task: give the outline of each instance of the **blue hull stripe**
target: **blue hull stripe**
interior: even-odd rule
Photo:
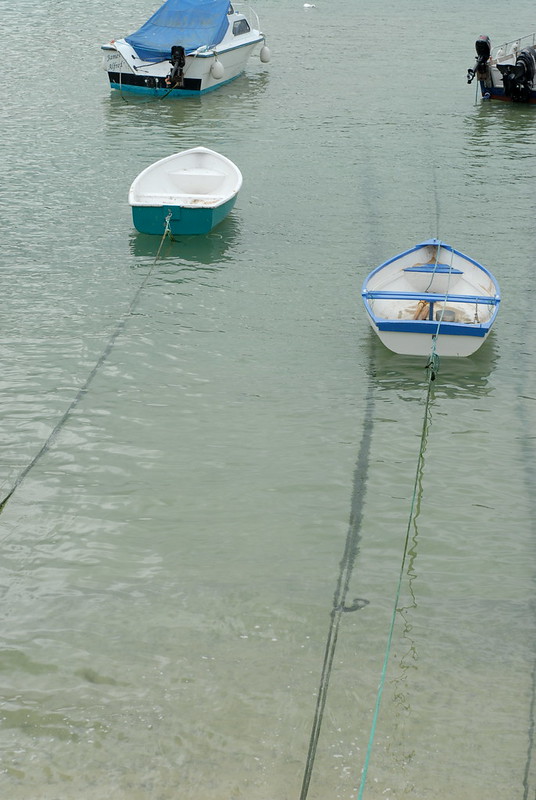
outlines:
[[[490,330],[491,324],[471,324],[440,322],[431,320],[407,321],[383,321],[373,317],[374,323],[378,330],[396,332],[414,333],[434,335],[439,331],[440,335],[468,336],[485,337]]]

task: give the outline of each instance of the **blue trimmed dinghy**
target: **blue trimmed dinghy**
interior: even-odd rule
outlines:
[[[250,55],[258,49],[261,62],[266,63],[271,59],[255,13],[251,9],[246,12],[235,10],[229,0],[167,0],[137,31],[130,35],[103,45],[103,68],[108,74],[111,88],[126,92],[162,97],[197,96],[216,89],[238,77],[244,71]]]
[[[128,201],[132,208],[133,222],[138,232],[163,235],[167,220],[172,234],[206,234],[227,216],[233,207],[242,184],[242,174],[236,165],[223,155],[204,147],[196,147],[167,157],[156,162],[141,172],[133,182],[129,190]]]
[[[437,239],[430,239],[386,261],[369,274],[363,283],[362,296],[370,324],[386,347],[398,354],[429,356],[435,339],[435,352],[440,356],[469,356],[480,347],[488,335],[498,312],[500,293],[498,283],[492,274],[476,261]]]

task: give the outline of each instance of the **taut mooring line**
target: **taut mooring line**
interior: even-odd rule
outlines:
[[[169,224],[171,216],[171,211],[166,218],[165,229],[154,261],[135,294],[127,310],[118,321],[101,355],[91,370],[84,383],[79,389],[74,398],[37,453],[17,477],[12,487],[0,501],[0,513],[2,512],[6,504],[23,481],[45,453],[50,449],[61,430],[76,407],[87,392],[92,381],[98,371],[108,357],[118,337],[123,330],[127,320],[132,313],[138,301],[140,295],[151,275],[158,259],[166,236],[171,235]]]
[[[362,800],[369,766],[386,676],[401,590],[402,583],[408,551],[412,526],[414,521],[417,504],[418,490],[422,483],[423,462],[430,422],[430,409],[432,393],[432,386],[439,368],[439,358],[435,351],[435,336],[431,356],[426,366],[428,373],[428,385],[425,403],[425,408],[421,433],[419,453],[415,475],[412,499],[405,537],[403,552],[391,618],[381,675],[377,693],[372,722],[357,800]]]
[[[305,800],[308,793],[327,697],[329,683],[342,613],[359,610],[369,603],[357,597],[350,606],[345,604],[361,538],[361,528],[371,445],[373,422],[373,391],[371,370],[369,370],[369,381],[366,398],[366,404],[362,435],[354,472],[350,516],[344,551],[340,564],[340,569],[331,612],[331,620],[326,643],[324,658],[311,734],[300,796],[300,800]]]
[[[534,660],[531,676],[531,687],[528,718],[527,745],[527,754],[523,776],[523,800],[529,800],[530,782],[532,759],[535,743],[535,720],[536,698],[536,660]],[[536,797],[536,790],[533,796]]]
[[[535,736],[536,732],[536,655],[534,657],[530,678],[530,698],[528,706],[527,723],[527,751],[522,780],[523,791],[522,800],[536,800],[536,789],[533,783],[531,789],[531,774],[534,782],[533,765],[536,740]],[[536,475],[533,440],[530,436],[521,436],[521,451],[524,463],[523,474],[530,503],[531,532],[533,539],[536,532],[536,507],[533,490],[536,479]],[[531,423],[526,414],[522,400],[530,399],[524,395],[524,385],[518,388],[518,415],[521,425],[521,429],[526,432],[530,430]],[[534,615],[535,605],[534,600],[528,604]],[[521,370],[518,374],[524,376],[525,372]]]

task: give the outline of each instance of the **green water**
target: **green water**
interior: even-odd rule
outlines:
[[[16,486],[0,517],[2,632],[0,656],[0,790],[14,800],[292,800],[300,794],[333,599],[354,500],[362,514],[359,550],[348,596],[369,600],[364,610],[343,615],[310,788],[310,800],[355,799],[364,762],[411,507],[427,387],[424,361],[392,355],[374,338],[360,304],[360,283],[376,264],[430,236],[438,236],[485,264],[498,277],[503,297],[497,323],[482,350],[468,360],[443,360],[432,393],[428,433],[384,692],[364,794],[365,799],[534,800],[536,787],[534,743],[536,370],[534,358],[536,109],[480,103],[465,78],[477,36],[485,32],[496,42],[533,31],[533,7],[524,0],[513,11],[494,0],[485,7],[425,2],[315,4],[267,0],[256,6],[273,55],[269,66],[252,59],[245,77],[204,98],[160,103],[110,93],[100,62],[99,44],[134,30],[154,10],[145,3],[20,2],[2,5],[5,37],[2,182],[2,497]],[[156,266],[157,239],[135,233],[126,199],[132,178],[156,159],[201,143],[236,161],[245,178],[234,212],[210,236],[166,242]],[[371,418],[365,481],[355,472],[364,426]],[[63,418],[49,446],[24,473]]]

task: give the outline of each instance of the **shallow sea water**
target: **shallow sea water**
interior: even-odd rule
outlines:
[[[340,562],[353,512],[362,513],[359,549],[348,595],[369,601],[361,611],[343,615],[308,798],[356,799],[383,661],[414,489],[427,387],[424,361],[392,355],[373,337],[360,305],[361,281],[376,264],[434,234],[490,267],[500,282],[503,298],[496,326],[483,348],[469,360],[442,360],[431,398],[429,425],[385,686],[363,798],[373,799],[535,800],[535,454],[534,197],[536,109],[482,104],[464,80],[477,36],[485,32],[496,42],[532,31],[532,3],[518,2],[514,22],[497,0],[482,8],[455,1],[442,9],[429,2],[336,4],[264,0],[256,8],[273,55],[269,66],[252,59],[244,77],[202,99],[157,102],[111,94],[100,66],[99,44],[134,30],[154,9],[141,0],[128,4],[20,1],[3,9],[8,52],[27,53],[27,74],[21,79],[18,59],[7,59],[3,114],[2,425],[1,497],[17,486],[0,515],[2,634],[0,657],[0,790],[14,800],[288,800],[299,798]],[[167,241],[155,265],[158,240],[134,232],[126,196],[133,177],[156,159],[198,143],[221,151],[240,165],[245,181],[233,213],[210,235]],[[371,435],[365,475],[356,468],[364,431]]]

